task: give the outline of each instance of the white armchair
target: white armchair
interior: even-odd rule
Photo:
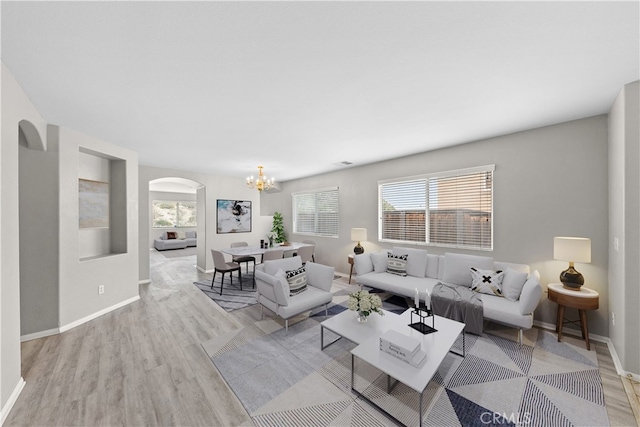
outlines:
[[[333,297],[331,290],[335,268],[311,262],[307,262],[305,266],[307,285],[307,290],[290,297],[290,289],[286,276],[286,272],[302,267],[301,257],[294,257],[267,261],[255,267],[255,273],[257,297],[257,301],[261,304],[261,308],[266,307],[285,320],[285,329],[288,333],[288,319],[304,312],[325,304],[325,317],[327,314],[327,307]]]

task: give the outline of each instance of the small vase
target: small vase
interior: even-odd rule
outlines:
[[[368,317],[368,315],[363,312],[359,312],[358,314],[357,321],[361,323],[367,323]]]

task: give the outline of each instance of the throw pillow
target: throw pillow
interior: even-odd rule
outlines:
[[[306,271],[304,266],[294,270],[287,270],[286,273],[287,281],[289,285],[290,296],[294,296],[299,294],[307,289]]]
[[[524,272],[519,272],[511,268],[507,268],[505,272],[502,284],[502,291],[506,299],[510,301],[517,301],[520,297],[521,292],[528,277],[528,273]]]
[[[394,247],[392,253],[395,255],[401,255],[405,254],[408,256],[406,270],[407,275],[421,278],[425,277],[425,273],[427,268],[427,251],[423,249],[419,249],[399,247]]]
[[[357,275],[363,275],[374,271],[374,267],[373,262],[371,258],[371,255],[367,253],[359,254],[354,256],[354,264],[355,270]]]
[[[406,267],[408,255],[394,255],[389,252],[387,263],[387,272],[393,274],[400,276],[407,277]]]
[[[504,275],[503,271],[482,270],[471,267],[470,269],[470,273],[472,277],[472,283],[471,290],[481,293],[503,297],[502,288],[502,282]]]
[[[387,267],[387,253],[385,252],[380,252],[378,253],[373,253],[372,252],[371,257],[373,264],[375,273],[382,273],[386,271]]]
[[[177,232],[172,231],[168,231],[170,232],[167,232],[167,239],[177,239]]]

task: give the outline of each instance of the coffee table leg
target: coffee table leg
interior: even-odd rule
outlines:
[[[342,338],[341,336],[338,336],[338,338],[331,342],[325,345],[324,342],[324,329],[325,329],[321,324],[321,350],[323,350],[327,347],[331,345],[336,342]]]

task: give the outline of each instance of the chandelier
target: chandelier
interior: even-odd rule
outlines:
[[[258,166],[259,174],[256,180],[253,176],[247,177],[247,186],[252,189],[254,188],[259,191],[268,190],[273,187],[275,182],[274,178],[268,179],[263,173],[263,166]]]

